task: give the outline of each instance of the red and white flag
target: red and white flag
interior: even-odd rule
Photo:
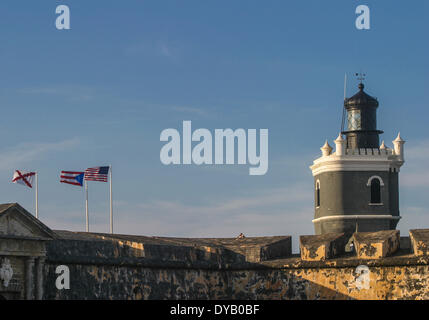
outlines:
[[[15,170],[13,177],[12,182],[15,183],[21,184],[26,186],[32,188],[34,178],[36,173],[34,172],[28,172],[20,170]]]
[[[88,168],[85,171],[84,176],[84,180],[89,181],[109,182],[108,181],[108,175],[110,167],[108,166],[104,166],[100,167]]]
[[[65,183],[70,184],[77,186],[83,186],[84,172],[68,171],[61,171],[60,180],[61,183]]]

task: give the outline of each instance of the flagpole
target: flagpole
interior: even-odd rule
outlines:
[[[86,198],[85,202],[86,214],[86,232],[89,232],[89,224],[88,207],[88,185],[87,180],[84,180],[85,184],[85,188]]]
[[[110,198],[110,233],[113,234],[113,211],[112,194],[112,166],[110,165]]]
[[[36,204],[36,217],[38,220],[38,174],[39,173],[35,172],[35,178],[36,186],[35,190]]]

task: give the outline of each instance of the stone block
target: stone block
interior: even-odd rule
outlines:
[[[279,237],[255,237],[239,239],[219,239],[222,245],[232,251],[244,255],[247,262],[258,262],[279,259],[288,258],[292,253],[292,243],[291,236],[283,236]]]
[[[333,258],[344,253],[346,244],[348,239],[344,233],[330,233],[322,235],[312,235],[300,236],[300,245],[301,259],[307,261],[321,261]]]
[[[429,256],[429,229],[415,229],[409,231],[412,245],[414,253],[414,255],[419,256]]]
[[[284,236],[283,239],[276,241],[266,245],[262,246],[260,252],[260,261],[266,261],[270,260],[287,258],[292,255],[292,236]]]
[[[384,230],[386,231],[370,232],[362,232],[354,233],[353,238],[354,243],[357,256],[360,259],[378,259],[386,257],[391,255],[396,252],[399,248],[400,242],[400,234],[399,230]]]

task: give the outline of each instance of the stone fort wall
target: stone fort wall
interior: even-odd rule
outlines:
[[[264,269],[251,267],[240,269],[210,269],[183,267],[166,268],[165,266],[157,266],[105,264],[79,264],[69,264],[72,282],[70,290],[57,290],[54,284],[55,264],[48,264],[45,269],[47,277],[44,299],[262,299],[421,299],[429,299],[429,270],[427,265],[370,266],[371,277],[369,289],[356,289],[356,281],[355,266],[343,267],[320,267],[284,268]]]
[[[180,239],[101,235],[103,234],[68,233],[56,231],[63,239],[47,242],[47,260],[45,266],[44,299],[429,299],[429,257],[425,255],[415,255],[410,247],[399,248],[394,254],[380,258],[362,259],[354,253],[345,253],[329,259],[316,259],[304,260],[298,255],[290,255],[290,237],[247,238],[239,240],[233,239]],[[58,290],[55,285],[55,270],[58,265],[67,265],[70,270],[70,290]],[[366,287],[359,286],[359,275],[357,267],[362,265],[367,266],[369,271],[369,282]]]

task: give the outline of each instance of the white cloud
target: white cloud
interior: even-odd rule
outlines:
[[[409,236],[409,230],[414,229],[429,228],[429,211],[427,207],[406,206],[402,208],[400,214],[402,217],[398,224],[398,229],[400,230],[401,236]]]
[[[400,185],[404,187],[413,187],[411,188],[420,187],[429,187],[429,172],[425,172],[423,167],[422,166],[422,171],[418,172],[413,172],[407,173],[409,172],[404,172],[400,177]],[[415,170],[418,171],[420,170]]]
[[[429,159],[429,140],[420,140],[415,143],[409,142],[409,145],[405,144],[404,146],[404,150],[406,159],[413,161],[418,160],[425,160]]]
[[[135,43],[126,47],[124,51],[126,55],[133,56],[145,55],[146,56],[155,56],[167,58],[173,60],[177,59],[182,48],[176,42],[163,40],[156,41]]]
[[[404,147],[405,163],[401,170],[400,179],[400,185],[407,188],[408,187],[412,188],[419,187],[429,187],[429,173],[427,169],[427,166],[429,158],[429,140],[422,140],[415,143],[409,145],[408,149],[406,144]]]
[[[159,45],[159,50],[160,48],[161,55],[168,57],[172,57],[173,55],[173,54],[170,48],[166,43],[162,42]]]
[[[62,86],[47,86],[43,87],[25,88],[17,90],[20,94],[35,95],[48,95],[59,96],[68,99],[72,101],[88,101],[94,99],[96,94],[94,89],[89,87],[80,86],[72,85],[64,85]]]
[[[173,106],[169,108],[171,109],[170,110],[177,112],[183,113],[192,114],[205,117],[210,116],[210,113],[208,111],[201,108],[188,107],[184,106]]]
[[[34,160],[40,158],[46,153],[53,151],[60,151],[65,150],[78,145],[80,141],[76,138],[50,143],[22,143],[16,146],[10,148],[4,149],[0,151],[0,170],[15,168],[16,166],[24,164],[29,163]]]

